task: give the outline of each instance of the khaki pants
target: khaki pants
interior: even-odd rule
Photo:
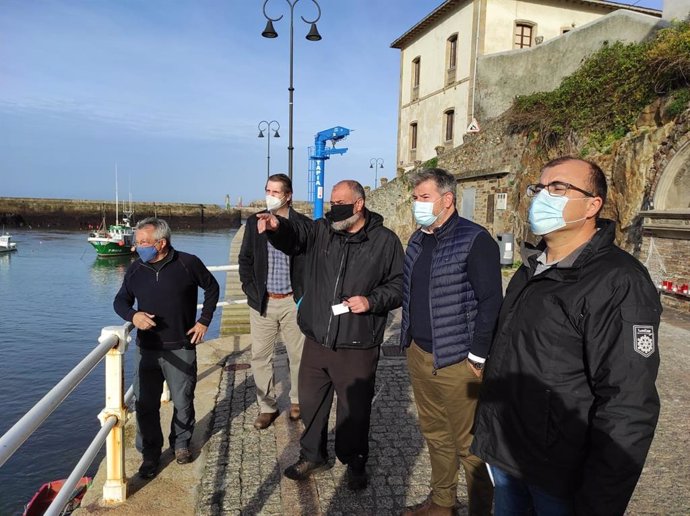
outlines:
[[[297,308],[292,296],[281,299],[268,299],[265,317],[250,307],[250,324],[252,340],[251,349],[251,366],[256,386],[257,398],[261,413],[271,413],[277,411],[273,365],[273,357],[278,333],[281,332],[288,354],[290,373],[290,397],[291,403],[298,404],[298,376],[300,363],[304,342],[304,338],[297,324]]]
[[[485,464],[477,457],[468,452],[473,438],[471,434],[481,381],[469,369],[465,361],[437,370],[434,376],[433,355],[426,352],[413,342],[407,351],[407,362],[419,417],[420,427],[428,446],[432,471],[431,479],[432,499],[439,506],[450,507],[455,505],[459,463],[462,463],[467,483],[470,515],[491,515],[493,490]]]

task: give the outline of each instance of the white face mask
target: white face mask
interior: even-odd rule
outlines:
[[[551,196],[545,188],[533,198],[529,211],[529,220],[531,232],[537,235],[545,235],[562,228],[569,224],[585,220],[587,217],[581,218],[570,221],[565,221],[563,214],[565,207],[569,201],[580,200],[584,200],[588,197],[573,198],[569,198],[565,196]]]
[[[267,210],[272,212],[277,210],[284,206],[286,202],[286,198],[281,199],[270,195],[266,195],[266,204]]]
[[[443,209],[438,214],[434,215],[433,210],[436,203],[443,198],[442,197],[433,202],[413,201],[413,214],[416,222],[423,227],[428,227],[435,223],[440,215],[443,213]]]

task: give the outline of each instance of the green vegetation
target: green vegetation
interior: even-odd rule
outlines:
[[[422,166],[423,169],[429,169],[436,168],[437,166],[438,161],[438,157],[434,157],[423,163]]]
[[[674,118],[687,109],[690,102],[690,89],[685,88],[674,91],[671,96],[670,101],[666,107],[665,112],[666,116],[670,118]]]
[[[557,90],[516,97],[510,117],[511,131],[527,130],[538,131],[543,145],[547,148],[555,146],[564,139],[572,140],[575,134],[589,142],[581,147],[585,156],[591,147],[606,153],[615,141],[623,137],[632,127],[642,110],[656,98],[673,90],[680,92],[668,108],[677,115],[687,106],[688,90],[690,83],[690,21],[676,23],[668,28],[660,30],[651,41],[637,44],[624,44],[619,42],[605,46],[589,57],[577,71],[564,79]]]

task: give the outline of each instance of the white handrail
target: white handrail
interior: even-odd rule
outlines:
[[[231,271],[238,271],[239,269],[239,265],[224,265],[220,266],[207,266],[207,268],[210,272]]]
[[[207,266],[207,269],[211,272],[234,271],[239,271],[239,265],[222,265],[220,266]],[[237,299],[235,300],[225,301],[221,301],[216,304],[217,307],[221,307],[228,306],[235,304],[246,304],[248,300],[244,299]],[[201,309],[203,306],[203,304],[197,304],[197,309]]]
[[[59,516],[62,512],[65,506],[69,501],[74,490],[103,445],[110,432],[118,422],[118,418],[114,416],[109,416],[101,428],[61,488],[57,495],[44,514],[44,516]]]
[[[124,475],[124,449],[122,445],[124,438],[124,425],[128,408],[134,400],[133,385],[122,395],[123,369],[123,354],[130,339],[129,333],[134,327],[128,322],[121,326],[104,327],[98,345],[16,423],[0,439],[0,466],[2,466],[107,354],[106,367],[106,407],[99,415],[102,427],[94,438],[65,482],[45,514],[51,516],[61,514],[79,482],[97,455],[105,442],[108,446],[106,460],[107,478],[104,487],[104,501],[109,502],[125,501],[126,493],[126,479]],[[215,272],[226,271],[238,271],[239,265],[208,266],[209,271]],[[218,302],[217,306],[248,303],[245,299]]]
[[[98,345],[16,423],[0,438],[0,467],[4,464],[14,453],[36,430],[73,390],[95,367],[104,357],[109,350],[119,344],[117,337],[110,337],[99,341]]]

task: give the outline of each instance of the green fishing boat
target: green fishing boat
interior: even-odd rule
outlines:
[[[95,231],[90,234],[87,240],[97,251],[97,255],[101,257],[130,255],[133,253],[134,239],[134,231],[130,224],[130,217],[124,216],[121,224],[116,224],[106,227],[104,218],[101,226]]]
[[[123,202],[123,216],[121,222],[119,218],[119,199],[118,195],[117,166],[116,164],[115,173],[115,225],[106,226],[106,218],[104,213],[101,224],[97,230],[91,232],[87,240],[96,250],[99,257],[118,256],[130,255],[134,253],[134,228],[131,227],[131,218],[133,214],[131,198],[130,192],[129,205],[126,210]]]

